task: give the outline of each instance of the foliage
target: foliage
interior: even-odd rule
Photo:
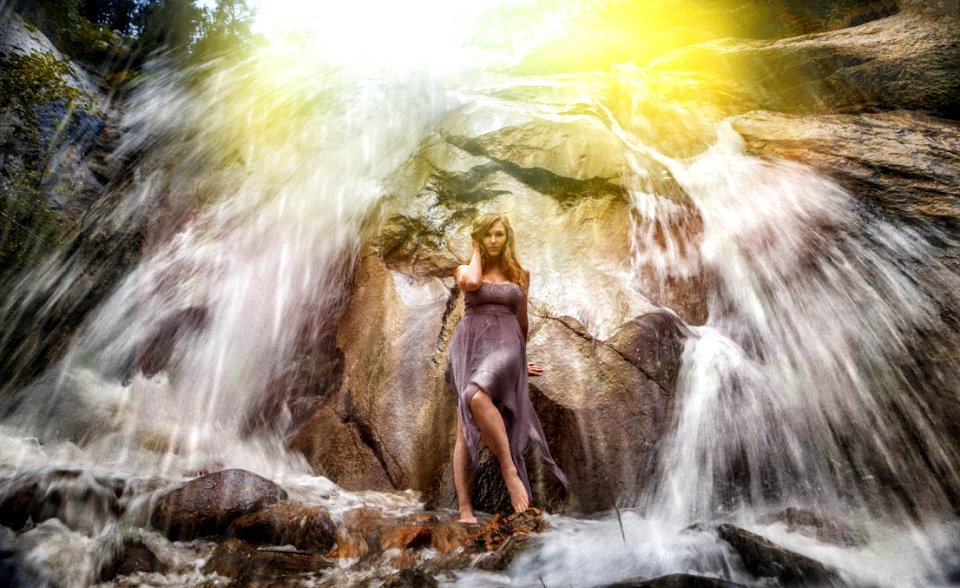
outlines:
[[[49,207],[39,187],[40,182],[35,171],[25,169],[5,170],[5,175],[15,178],[7,190],[2,190],[3,194],[0,198],[0,269],[0,280],[6,279],[9,275],[33,262],[62,240],[70,228],[61,216]],[[8,179],[0,177],[0,183],[5,183]]]
[[[0,78],[0,109],[11,108],[28,126],[36,126],[38,108],[53,101],[63,101],[68,109],[76,107],[89,106],[87,99],[78,89],[70,85],[67,80],[74,74],[68,61],[56,59],[52,54],[40,53],[25,54],[11,53],[7,55],[0,55],[0,70],[4,74]]]
[[[33,261],[61,239],[69,227],[59,214],[50,208],[41,186],[47,165],[49,146],[41,130],[40,115],[51,107],[69,113],[78,108],[85,109],[91,106],[88,97],[67,82],[74,72],[68,62],[45,53],[0,55],[0,111],[9,130],[0,140],[0,154],[3,164],[0,176],[0,265],[6,274]],[[69,116],[59,124],[67,126],[74,117]]]
[[[200,29],[200,34],[194,46],[193,57],[199,61],[204,61],[212,57],[221,56],[232,53],[240,55],[245,55],[260,43],[261,39],[252,32],[252,26],[257,12],[248,6],[245,0],[220,0],[213,11],[205,10]]]
[[[82,0],[79,7],[80,16],[95,24],[104,26],[111,30],[115,30],[126,35],[134,32],[134,25],[140,6],[141,2],[137,0]]]

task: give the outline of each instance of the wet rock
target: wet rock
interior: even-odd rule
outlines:
[[[384,588],[436,588],[438,585],[438,581],[431,576],[421,571],[417,570],[406,569],[401,571],[387,579],[382,586]]]
[[[757,577],[773,577],[784,586],[846,586],[836,570],[804,555],[788,550],[760,536],[730,524],[722,524],[717,529],[719,537],[730,545],[740,556],[747,570]]]
[[[151,377],[165,368],[171,357],[178,339],[204,328],[208,321],[208,313],[205,307],[190,307],[175,312],[159,324],[153,334],[146,338],[144,343],[138,346],[136,358],[136,366],[146,377]]]
[[[336,527],[328,511],[321,507],[312,507],[301,504],[289,503],[279,503],[240,517],[232,522],[226,532],[230,535],[253,544],[292,545],[298,549],[319,552],[326,552],[332,548],[335,543]]]
[[[120,514],[119,496],[123,489],[111,480],[95,476],[82,470],[49,470],[51,471],[22,473],[0,481],[0,524],[15,530],[50,519],[55,518],[71,529],[91,536],[96,534],[107,524]]]
[[[955,180],[960,174],[960,127],[956,123],[914,112],[899,111],[852,115],[836,114],[800,117],[766,112],[754,112],[736,117],[733,121],[734,127],[745,138],[748,150],[759,155],[772,155],[803,162],[830,176],[869,206],[921,230],[932,225],[948,232],[957,241],[945,253],[956,255],[960,238],[960,188]]]
[[[413,525],[399,525],[382,529],[380,543],[382,549],[390,549],[394,548],[407,549],[433,548],[443,555],[468,543],[470,537],[464,526],[457,523],[446,523],[436,522],[431,524]]]
[[[679,346],[677,340],[665,336],[660,340],[640,342],[640,334],[647,323],[643,318],[624,329],[614,341],[631,355],[622,353],[614,346],[594,338],[573,318],[545,319],[528,343],[528,356],[544,368],[543,376],[530,378],[531,399],[543,425],[552,453],[569,478],[571,490],[564,496],[561,487],[535,457],[526,461],[535,493],[535,502],[550,510],[564,508],[571,512],[590,513],[610,508],[618,498],[638,495],[652,474],[658,440],[665,434],[673,401],[673,389],[663,387],[629,360],[646,365],[667,384],[671,373],[667,366],[679,360],[669,358]],[[478,484],[501,484],[495,461],[482,462],[477,474]],[[654,357],[660,352],[662,362],[644,364],[638,348]],[[487,495],[501,498],[506,493],[490,491]],[[489,507],[478,500],[478,507],[486,511]],[[478,499],[484,497],[482,485],[478,490]],[[621,458],[625,455],[633,456],[628,461]]]
[[[203,569],[204,573],[215,573],[219,575],[232,578],[238,576],[242,567],[256,548],[255,546],[239,539],[231,538],[218,543],[214,551],[204,565]]]
[[[548,523],[542,518],[542,512],[538,509],[531,507],[525,511],[516,513],[503,517],[496,515],[471,537],[473,542],[484,547],[488,552],[499,548],[511,537],[515,535],[528,535],[539,533],[548,528]]]
[[[242,586],[255,585],[265,582],[279,582],[283,585],[282,580],[322,571],[333,565],[333,560],[326,556],[312,552],[257,547],[238,539],[229,539],[220,543],[203,568],[204,573],[213,573],[230,578],[235,578],[234,585]]]
[[[151,524],[173,540],[188,540],[201,536],[223,534],[235,519],[250,512],[286,499],[287,492],[267,479],[247,471],[236,469],[231,469],[207,475],[188,482],[158,499],[151,516]]]
[[[324,405],[315,412],[291,439],[288,447],[303,454],[318,473],[334,481],[340,486],[349,490],[372,490],[387,491],[395,488],[378,458],[377,445],[370,435],[369,428],[351,419],[351,415],[341,416],[334,406]]]
[[[635,578],[625,580],[604,586],[603,588],[736,588],[744,585],[720,579],[680,573],[682,574],[672,574],[651,579]]]
[[[653,68],[659,71],[688,74],[700,81],[698,97],[729,105],[734,112],[762,109],[786,112],[832,112],[851,110],[902,108],[920,110],[954,118],[960,115],[960,29],[956,10],[916,1],[902,3],[903,9],[898,13],[851,28],[775,41],[723,39],[673,51],[654,61]]]
[[[511,535],[494,551],[486,554],[477,561],[475,568],[482,570],[494,572],[506,570],[518,556],[529,549],[537,543],[537,539],[531,536],[525,535]]]
[[[635,318],[619,327],[605,343],[614,349],[649,378],[658,383],[664,390],[674,390],[682,361],[682,356],[688,329],[675,315],[665,312],[652,312]]]
[[[762,524],[770,524],[776,522],[786,523],[788,532],[797,533],[816,538],[822,542],[848,547],[862,546],[867,542],[867,538],[862,532],[858,533],[848,526],[838,522],[829,520],[811,511],[794,507],[790,507],[782,511],[761,517],[758,521]]]
[[[151,549],[140,541],[125,542],[115,558],[102,568],[99,579],[103,582],[108,582],[119,576],[130,575],[138,572],[151,573],[157,572],[162,573],[166,572],[166,567],[156,556]]]

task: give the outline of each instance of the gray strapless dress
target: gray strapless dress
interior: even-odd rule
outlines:
[[[483,282],[478,290],[465,293],[465,313],[457,326],[449,348],[449,357],[445,377],[458,402],[459,420],[470,457],[469,470],[477,467],[480,433],[468,403],[479,389],[491,396],[503,418],[514,463],[531,499],[532,495],[523,453],[530,439],[535,443],[544,462],[564,486],[568,488],[567,478],[551,456],[541,425],[529,397],[525,339],[517,319],[517,312],[524,300],[523,290],[514,283],[498,284]]]

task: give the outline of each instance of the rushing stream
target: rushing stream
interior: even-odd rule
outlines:
[[[623,172],[633,218],[634,268],[668,281],[702,275],[708,291],[708,320],[690,328],[677,389],[678,406],[670,434],[661,445],[656,477],[639,496],[622,496],[617,514],[589,520],[552,516],[553,528],[503,574],[465,572],[456,580],[460,585],[580,586],[687,571],[750,584],[752,580],[712,529],[720,522],[736,523],[837,568],[854,584],[915,585],[946,583],[959,533],[950,502],[960,487],[959,462],[927,400],[931,393],[960,394],[956,365],[924,373],[917,351],[944,333],[936,292],[960,290],[960,279],[936,264],[933,246],[912,231],[866,215],[852,196],[808,167],[747,156],[742,140],[725,121],[694,121],[711,129],[708,147],[687,157],[671,156],[644,142],[645,114],[618,121],[596,102],[623,144],[632,168]],[[294,352],[304,329],[338,310],[364,237],[364,219],[386,191],[385,179],[412,155],[443,115],[464,104],[488,98],[481,77],[470,82],[422,76],[374,79],[289,61],[280,53],[205,77],[199,88],[159,69],[147,74],[125,108],[125,138],[116,157],[144,153],[105,224],[147,223],[150,227],[137,264],[87,319],[62,358],[37,379],[0,400],[0,489],[6,494],[34,482],[60,498],[54,516],[15,537],[5,532],[0,542],[15,546],[37,584],[82,585],[93,583],[100,560],[117,537],[145,526],[152,498],[169,485],[202,472],[238,466],[276,480],[299,498],[328,506],[335,514],[362,503],[402,513],[419,507],[415,496],[346,492],[311,472],[306,460],[283,445],[289,414],[276,414],[272,426],[251,432],[250,419],[271,379]],[[8,318],[35,311],[34,297],[60,295],[83,280],[82,260],[61,255],[26,275],[0,311]],[[789,507],[809,508],[845,531],[840,543],[788,530],[774,515]],[[174,560],[202,562],[213,547],[199,543],[176,545],[148,532],[150,545]],[[143,369],[153,336],[177,324],[176,345],[161,352],[156,369]],[[666,169],[684,194],[659,194],[648,179]],[[151,580],[174,585],[207,580],[196,565],[193,572]],[[96,493],[122,487],[121,515]],[[349,561],[332,573],[363,581]],[[159,201],[169,215],[148,218]]]

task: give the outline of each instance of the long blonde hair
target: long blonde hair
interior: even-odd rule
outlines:
[[[501,256],[501,266],[507,279],[519,285],[526,294],[529,284],[528,273],[518,260],[515,248],[515,237],[513,229],[507,217],[501,213],[486,213],[481,215],[474,220],[471,232],[471,237],[482,245],[483,239],[492,225],[499,221],[503,223],[506,233],[506,241]],[[481,254],[482,272],[486,272],[488,261],[486,250],[481,246]]]

